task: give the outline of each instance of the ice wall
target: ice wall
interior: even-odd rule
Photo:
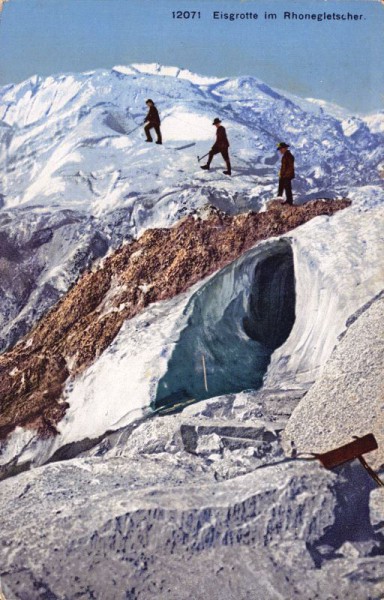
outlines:
[[[290,237],[294,258],[296,285],[296,319],[289,338],[272,356],[265,383],[268,387],[307,388],[314,382],[338,341],[338,336],[345,330],[347,319],[384,289],[384,271],[382,258],[384,254],[384,237],[382,224],[384,219],[383,192],[380,202],[376,193],[370,195],[372,190],[367,188],[365,198],[358,198],[352,207],[332,217],[319,217],[296,230]]]
[[[294,322],[295,302],[293,259],[291,248],[288,242],[282,239],[270,241],[259,245],[244,257],[224,269],[202,287],[192,298],[187,311],[187,322],[173,351],[166,373],[159,383],[155,402],[156,406],[163,405],[192,398],[199,399],[260,387],[273,350],[284,342],[288,336]]]

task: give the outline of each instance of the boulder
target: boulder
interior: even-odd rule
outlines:
[[[283,435],[283,445],[287,454],[291,454],[293,448],[298,453],[323,453],[343,445],[353,440],[353,436],[361,436],[373,432],[378,442],[379,449],[365,456],[368,463],[377,469],[384,467],[384,411],[383,388],[384,344],[384,296],[381,295],[352,320],[345,334],[339,342],[325,366],[322,374],[297,406],[289,420]]]

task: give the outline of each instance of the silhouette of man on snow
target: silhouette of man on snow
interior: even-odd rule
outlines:
[[[231,167],[228,150],[230,144],[229,143],[227,137],[225,128],[221,125],[221,121],[219,118],[215,118],[212,125],[216,126],[216,141],[209,152],[207,164],[200,167],[204,170],[209,170],[212,160],[214,155],[221,153],[222,156],[226,164],[227,168],[223,173],[227,175],[231,175]]]
[[[162,144],[162,138],[160,128],[160,119],[158,111],[152,99],[146,100],[146,104],[148,108],[148,112],[145,118],[144,122],[145,126],[144,128],[146,136],[146,142],[152,142],[153,140],[150,131],[150,129],[154,128],[157,136],[156,144]]]
[[[294,166],[294,157],[288,149],[289,145],[283,142],[280,142],[277,147],[282,156],[281,167],[279,177],[278,196],[281,197],[283,196],[283,191],[285,191],[286,197],[286,204],[293,205],[293,201],[291,181],[295,177]]]

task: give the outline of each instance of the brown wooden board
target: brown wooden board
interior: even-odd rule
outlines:
[[[372,433],[366,435],[340,447],[322,454],[315,454],[316,458],[318,458],[324,467],[330,469],[351,460],[355,459],[364,454],[378,448],[377,441]]]

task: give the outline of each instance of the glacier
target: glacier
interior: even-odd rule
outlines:
[[[85,437],[96,438],[106,431],[121,428],[159,406],[257,388],[263,385],[269,389],[307,391],[321,373],[347,323],[349,317],[384,289],[384,273],[380,259],[384,252],[384,239],[382,224],[384,216],[383,195],[381,205],[367,210],[367,200],[331,217],[319,217],[295,230],[291,235],[260,243],[242,257],[180,296],[168,301],[153,305],[126,323],[108,349],[81,375],[67,384],[63,397],[70,407],[58,427],[61,435],[48,443],[50,455],[62,445],[78,441]],[[294,277],[290,290],[294,304],[294,321],[289,323],[284,343],[268,350],[252,337],[244,326],[244,319],[251,316],[252,283],[258,266],[269,257],[292,254]],[[282,294],[279,276],[265,300],[272,305],[274,295]],[[202,355],[205,359],[208,384],[208,393],[204,388]],[[37,464],[48,459],[46,451],[36,458]],[[108,390],[108,410],[105,406],[105,390]],[[293,319],[288,315],[283,311],[283,318]],[[88,418],[92,405],[92,420]]]
[[[303,395],[320,375],[340,337],[346,329],[349,318],[384,289],[384,274],[380,259],[384,250],[384,238],[381,224],[384,216],[383,193],[379,203],[377,191],[367,190],[365,198],[332,217],[318,217],[286,235],[261,242],[238,259],[182,294],[166,301],[152,304],[135,317],[126,321],[115,339],[96,361],[81,374],[68,380],[62,398],[70,406],[58,426],[59,436],[41,440],[39,435],[30,433],[26,444],[26,433],[18,428],[9,438],[2,450],[1,461],[4,465],[17,456],[17,464],[42,464],[62,448],[88,440],[95,442],[108,431],[118,430],[150,416],[159,407],[257,388],[263,385],[266,389]],[[279,273],[280,263],[276,263],[275,278],[271,266],[267,272],[271,285],[263,286],[266,296],[255,298],[271,308],[257,316],[257,302],[252,296],[262,267],[271,257],[287,257],[286,267]],[[286,322],[284,338],[271,345],[267,333],[274,330],[270,321],[278,321],[280,313],[280,325]],[[205,360],[208,391],[204,389],[203,356]],[[108,389],[108,403],[104,398]],[[273,310],[277,297],[280,301]]]
[[[384,155],[381,132],[371,131],[367,122],[327,103],[301,99],[270,88],[255,78],[206,80],[183,70],[152,65],[133,65],[110,70],[33,79],[1,89],[1,155],[5,163],[5,176],[2,182],[1,241],[3,285],[1,292],[3,349],[14,344],[70,287],[83,271],[95,267],[114,248],[140,234],[147,228],[169,226],[188,213],[209,203],[234,215],[244,209],[265,210],[275,184],[278,157],[274,150],[276,139],[287,139],[294,145],[298,174],[295,193],[301,203],[323,193],[348,194],[354,205],[343,214],[302,226],[294,235],[259,244],[257,248],[184,296],[152,307],[125,324],[116,340],[87,372],[68,384],[63,397],[71,405],[60,426],[60,438],[37,443],[48,449],[36,452],[34,435],[28,433],[26,446],[18,441],[26,436],[25,432],[12,435],[1,460],[12,454],[41,464],[61,446],[87,437],[94,439],[111,429],[117,429],[158,407],[179,400],[198,399],[262,386],[308,390],[326,362],[349,316],[382,289],[382,271],[380,267],[382,207],[383,196],[379,169]],[[291,315],[283,319],[291,321],[277,349],[262,345],[252,309],[252,282],[269,252],[274,254],[279,246],[288,248],[293,260],[289,306]],[[212,114],[222,114],[229,133],[236,176],[228,181],[217,168],[207,178],[196,163],[196,153],[203,153],[212,138]],[[162,98],[157,102],[163,119],[164,148],[147,148],[141,131],[135,129],[142,118],[143,94]],[[273,303],[280,276],[263,304]],[[105,413],[103,389],[109,388],[109,409]],[[203,389],[203,359],[207,370],[208,390]],[[91,423],[87,417],[90,402],[94,412]],[[263,327],[270,331],[273,314]],[[352,118],[353,132],[347,128]]]
[[[33,427],[18,427],[0,444],[1,508],[0,594],[23,600],[119,599],[215,600],[347,598],[380,600],[384,593],[383,495],[356,461],[329,472],[310,458],[312,432],[322,427],[322,409],[334,444],[364,433],[367,426],[380,432],[380,347],[370,354],[372,330],[379,339],[384,283],[384,192],[382,184],[384,157],[382,114],[361,118],[323,101],[297,98],[249,76],[236,79],[205,78],[175,67],[135,64],[102,71],[32,79],[0,90],[0,157],[5,170],[0,189],[1,350],[20,346],[19,340],[74,286],[83,273],[95,272],[114,251],[154,227],[170,227],[189,214],[204,220],[208,205],[235,216],[248,210],[269,212],[276,185],[279,158],[274,147],[282,139],[291,143],[296,160],[295,201],[302,205],[315,198],[348,197],[352,205],[331,216],[319,216],[284,234],[261,240],[239,257],[174,297],[152,303],[124,323],[115,338],[86,369],[67,380],[60,401],[68,407],[57,425],[57,435],[40,436]],[[218,158],[210,174],[202,173],[196,158],[206,152],[213,141],[212,117],[222,117],[230,138],[234,177],[225,179]],[[163,120],[164,147],[145,145],[141,128],[146,97],[155,98]],[[113,279],[100,307],[100,316],[116,310],[111,299],[120,292]],[[351,409],[361,388],[378,397],[365,399],[359,411]],[[344,381],[342,377],[354,353],[358,358],[354,376]],[[384,465],[381,450],[374,461],[381,476]],[[291,456],[292,439],[306,455]],[[339,395],[349,411],[344,424]],[[69,371],[75,358],[65,356]],[[150,290],[151,281],[144,282],[142,292]]]

